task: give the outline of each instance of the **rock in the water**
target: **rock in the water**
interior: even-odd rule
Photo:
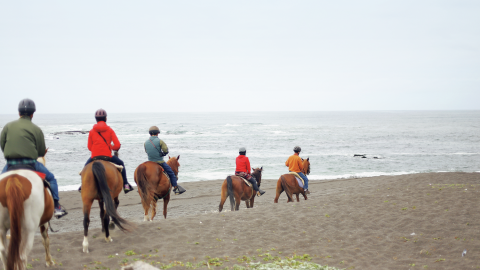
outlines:
[[[90,132],[88,131],[64,131],[62,132],[54,132],[53,135],[65,134],[68,135],[85,134],[87,134]]]
[[[136,262],[127,266],[122,267],[122,270],[159,270],[159,268],[157,268],[147,263],[140,261],[136,261]]]

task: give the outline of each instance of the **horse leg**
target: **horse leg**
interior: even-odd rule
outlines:
[[[109,224],[109,228],[110,230],[114,230],[115,228],[114,216],[113,218],[112,216],[112,220]],[[119,201],[118,197],[116,198],[114,198],[115,207],[116,211],[119,205]]]
[[[50,249],[49,244],[50,246],[50,241],[48,233],[48,223],[46,223],[42,225],[41,224],[40,229],[42,237],[42,242],[44,246],[46,254],[45,255],[46,265],[47,267],[51,266],[55,264],[50,253]]]
[[[3,269],[7,269],[6,264],[7,260],[6,247],[6,233],[8,229],[3,228],[1,229],[0,230],[0,255],[3,265]]]
[[[250,208],[250,205],[249,200],[246,200],[245,203],[246,203],[246,207],[249,208]]]
[[[224,184],[222,185],[221,196],[221,200],[219,206],[219,211],[220,213],[223,209],[223,206],[228,196],[227,186]]]
[[[304,196],[305,200],[307,200],[307,196],[306,196],[305,192],[301,194]]]
[[[278,203],[278,200],[280,195],[284,190],[282,186],[281,181],[278,181],[277,183],[276,192],[276,196],[274,200],[274,203]]]
[[[105,225],[104,220],[105,222],[104,218],[105,214],[104,204],[103,200],[98,200],[100,211],[100,216],[102,232],[105,233]]]
[[[241,196],[239,194],[235,194],[235,211],[238,211],[239,210],[239,206],[241,202]]]
[[[297,192],[296,197],[298,203],[299,201],[299,194]]]
[[[105,238],[106,242],[111,242],[112,240],[110,236],[109,229],[109,225],[110,219],[109,215],[105,212],[104,206],[104,202],[101,200],[99,200],[100,215],[102,226],[102,231],[105,232]]]
[[[170,195],[169,195],[165,197],[164,200],[164,208],[163,213],[165,220],[167,216],[167,207],[170,197]]]
[[[33,246],[36,227],[36,226],[33,228],[29,228],[27,227],[25,231],[26,231],[26,237],[25,244],[20,246],[24,246],[23,250],[22,252],[22,248],[20,252],[21,264],[25,268],[20,268],[23,269],[27,269],[27,256],[31,250]]]
[[[85,253],[89,253],[88,246],[89,248],[88,237],[88,228],[90,221],[89,216],[91,208],[93,201],[93,199],[85,203],[85,201],[83,206],[84,218],[83,224],[84,226],[84,240],[82,244],[83,246],[83,252]]]
[[[149,214],[151,204],[156,204],[155,203],[154,201],[147,200],[144,204],[144,221],[150,221],[150,219],[148,215],[148,212]],[[153,205],[154,208],[155,205]]]
[[[158,201],[152,201],[151,204],[151,214],[150,218],[146,217],[151,221],[153,221],[153,219],[156,215],[156,210],[158,205]],[[147,214],[148,216],[148,211]]]

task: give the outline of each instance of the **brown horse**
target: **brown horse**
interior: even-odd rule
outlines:
[[[279,179],[277,183],[276,192],[276,196],[273,203],[278,203],[279,196],[284,190],[288,198],[287,202],[293,202],[293,194],[297,195],[296,196],[297,202],[299,202],[299,194],[302,194],[307,201],[307,197],[303,188],[300,187],[294,175],[290,174],[283,174]],[[309,158],[305,159],[302,159],[303,163],[303,168],[302,173],[306,175],[310,174],[310,165]]]
[[[50,191],[44,186],[43,181],[35,172],[23,169],[9,171],[9,172],[0,175],[0,253],[4,269],[17,269],[22,270],[27,268],[27,256],[32,248],[36,229],[40,227],[42,239],[46,254],[45,258],[47,267],[55,264],[51,256],[49,246],[50,242],[48,234],[49,221],[53,217],[54,211],[54,202]],[[8,257],[6,251],[6,233],[10,228],[10,241],[8,249]],[[37,161],[45,164],[45,159],[42,157]]]
[[[94,200],[98,200],[100,211],[100,216],[102,223],[102,229],[105,233],[105,240],[109,242],[113,241],[109,233],[109,228],[110,216],[113,222],[110,226],[112,230],[115,226],[115,224],[123,231],[129,231],[131,224],[124,219],[120,217],[116,210],[119,204],[119,200],[118,197],[123,187],[123,182],[121,174],[115,166],[109,162],[101,160],[97,160],[90,163],[84,167],[81,173],[82,183],[82,187],[81,194],[83,203],[84,225],[84,231],[83,252],[88,253],[88,228],[90,221],[89,217],[92,205]]]
[[[234,211],[234,204],[235,206],[235,211],[239,211],[239,206],[241,201],[246,201],[246,208],[252,208],[254,204],[255,194],[253,187],[249,187],[240,177],[236,176],[228,176],[224,181],[222,185],[221,196],[221,201],[219,205],[219,212],[221,212],[224,204],[227,198],[230,197],[231,211]],[[259,168],[253,168],[252,176],[256,177],[258,187],[260,187],[263,167]]]
[[[139,165],[136,169],[134,175],[135,182],[137,183],[138,188],[144,210],[144,221],[153,221],[156,214],[157,200],[162,199],[163,197],[164,205],[163,214],[165,219],[167,215],[167,206],[170,199],[170,192],[172,187],[169,178],[164,174],[164,170],[157,162],[148,161]],[[174,157],[168,159],[167,163],[171,168],[177,177],[180,165],[178,161],[180,156]],[[148,215],[150,208],[152,208],[150,219]]]

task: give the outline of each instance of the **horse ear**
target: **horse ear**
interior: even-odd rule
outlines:
[[[170,158],[170,156],[168,155],[169,160]]]
[[[45,151],[45,156],[47,153],[49,148],[48,147]]]
[[[309,161],[309,157],[308,156],[307,161]]]
[[[181,155],[178,155],[177,160],[179,160],[180,156]]]
[[[263,166],[259,169],[262,171],[263,171]]]

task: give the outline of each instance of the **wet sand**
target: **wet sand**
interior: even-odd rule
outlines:
[[[480,267],[480,213],[479,209],[480,173],[427,173],[410,175],[344,179],[310,182],[311,193],[306,201],[300,197],[300,202],[288,203],[284,192],[281,196],[278,204],[274,204],[276,180],[263,180],[261,188],[268,192],[263,196],[256,199],[254,208],[246,209],[243,202],[238,212],[225,211],[218,213],[222,180],[179,183],[188,190],[184,194],[172,197],[168,206],[168,217],[164,220],[160,210],[154,222],[143,222],[143,211],[137,191],[120,196],[119,214],[137,226],[132,232],[112,231],[113,242],[106,243],[100,229],[99,212],[97,202],[92,210],[89,234],[90,254],[82,253],[83,229],[82,201],[79,192],[61,192],[61,201],[68,210],[70,215],[51,222],[52,227],[60,232],[50,234],[52,255],[58,264],[51,269],[119,269],[125,264],[138,259],[147,261],[158,267],[177,261],[177,265],[190,263],[194,265],[206,260],[206,256],[220,259],[221,266],[216,267],[210,264],[210,268],[222,269],[235,264],[246,266],[242,258],[264,262],[268,255],[281,257],[308,254],[315,263],[349,269],[468,269]],[[34,269],[45,269],[44,248],[38,235],[28,259]],[[228,199],[223,209],[230,209]],[[135,255],[126,255],[126,251],[133,251]],[[468,254],[462,258],[462,252],[466,249]],[[163,203],[159,201],[159,208],[163,209]]]

